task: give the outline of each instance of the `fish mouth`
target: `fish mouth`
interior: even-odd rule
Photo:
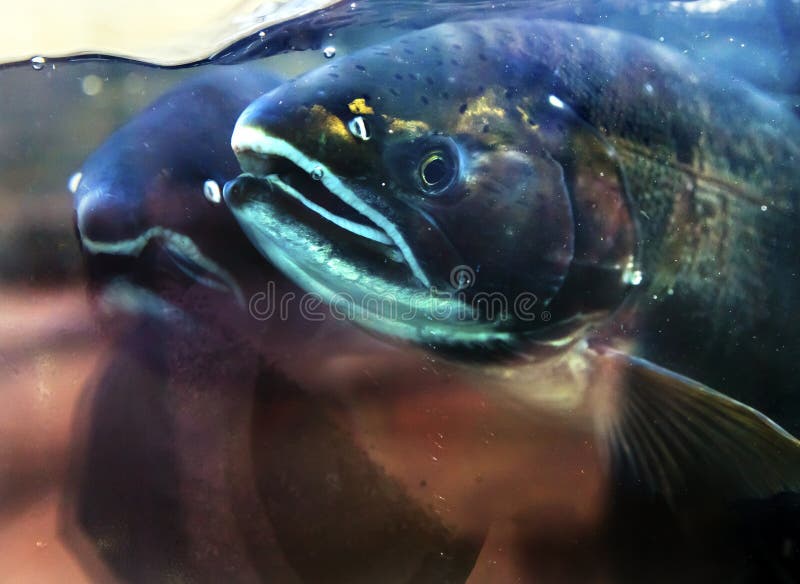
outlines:
[[[286,158],[274,157],[261,157],[249,151],[240,153],[243,168],[247,168],[249,173],[268,181],[271,187],[294,199],[310,211],[351,234],[382,244],[396,247],[393,240],[374,222],[328,190],[321,182]]]
[[[232,294],[239,305],[244,306],[244,295],[234,276],[209,256],[205,254],[199,245],[187,235],[162,226],[153,226],[137,235],[126,239],[112,240],[91,239],[84,234],[78,225],[78,233],[84,252],[94,255],[102,255],[138,258],[153,244],[163,251],[165,257],[175,269],[197,283],[211,289]]]
[[[243,172],[262,183],[260,198],[280,193],[282,210],[290,215],[293,220],[313,230],[320,238],[334,243],[359,265],[382,264],[385,272],[394,272],[390,278],[395,281],[411,278],[427,289],[430,283],[403,236],[389,219],[360,198],[323,164],[309,157],[284,140],[269,135],[260,129],[245,125],[237,125],[231,143]],[[398,274],[392,266],[404,266],[404,274]]]
[[[257,249],[299,287],[333,308],[335,317],[355,321],[370,330],[393,339],[402,339],[438,347],[445,343],[467,343],[510,342],[510,333],[496,330],[492,323],[482,323],[470,318],[471,308],[458,295],[442,294],[430,282],[400,230],[390,218],[371,206],[323,164],[306,155],[287,142],[269,135],[261,128],[239,123],[234,131],[232,145],[244,173],[226,184],[223,193],[225,201],[245,233]]]

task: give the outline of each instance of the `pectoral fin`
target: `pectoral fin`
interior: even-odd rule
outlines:
[[[640,359],[614,351],[606,351],[600,357],[605,380],[611,379],[609,394],[613,405],[598,416],[599,428],[608,445],[612,472],[618,477],[630,477],[653,493],[662,494],[671,505],[680,500],[711,497],[729,500],[766,496],[785,491],[800,491],[800,442],[761,413],[700,383]]]

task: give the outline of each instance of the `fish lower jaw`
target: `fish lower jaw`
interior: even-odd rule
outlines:
[[[442,319],[436,315],[458,312],[461,308],[450,299],[431,297],[414,288],[404,288],[390,282],[377,283],[345,261],[335,258],[327,248],[317,256],[318,261],[304,261],[274,241],[257,247],[291,280],[308,294],[314,295],[327,305],[335,319],[351,321],[363,328],[393,340],[422,344],[435,348],[450,346],[477,346],[512,343],[512,334],[494,330],[488,326],[465,327]]]

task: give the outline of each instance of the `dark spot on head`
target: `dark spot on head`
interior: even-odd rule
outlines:
[[[477,89],[478,93],[479,94],[483,94],[485,90],[485,88],[483,85],[479,85]]]
[[[442,92],[441,95],[442,98],[446,100],[449,100],[450,98],[450,96],[448,92]]]
[[[424,479],[422,479],[419,484],[420,484],[420,487],[426,487],[427,485],[427,481]]]
[[[465,103],[463,103],[459,108],[459,112],[460,114],[464,114],[466,112],[467,108],[467,104]]]
[[[327,74],[333,78],[338,78],[340,77],[339,74],[333,72],[331,72]]]
[[[479,59],[485,61],[487,60],[487,56],[483,53],[479,53]]]
[[[684,127],[677,123],[672,123],[672,134],[677,161],[686,164],[691,164],[693,160],[694,149],[700,138],[698,131],[696,130]]]
[[[484,133],[488,133],[490,129],[489,125],[487,124],[483,126],[482,131]]]
[[[534,126],[536,125],[536,122],[532,119],[529,118],[528,121],[529,125]]]
[[[432,46],[433,50],[437,52],[441,52],[441,48],[437,45]]]
[[[440,59],[438,60],[437,60],[435,64],[437,65],[435,66],[441,66],[443,65],[443,61]]]
[[[453,58],[450,61],[452,65],[456,66],[460,66],[460,62],[457,59]]]
[[[402,38],[398,41],[402,44],[409,44],[410,41],[406,38]]]
[[[394,77],[398,80],[403,80],[403,78],[402,74],[398,73],[395,73]]]
[[[420,97],[420,101],[421,100],[423,104],[428,105],[429,103],[429,99],[425,96],[424,95]]]
[[[355,68],[358,70],[364,72],[366,71],[366,69],[363,65],[357,64],[356,63]]]
[[[390,94],[391,92],[393,96],[399,97],[400,93],[394,88],[389,88]]]
[[[409,48],[405,48],[404,51],[404,53],[411,55],[415,54],[413,50]]]
[[[425,80],[429,85],[433,85],[434,83],[434,81],[432,77],[428,76],[426,76]]]
[[[462,49],[462,46],[460,44],[456,43],[455,42],[452,46],[453,49],[460,50]]]

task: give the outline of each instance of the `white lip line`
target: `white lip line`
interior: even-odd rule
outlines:
[[[347,301],[347,297],[340,294],[326,285],[313,274],[299,266],[292,257],[278,246],[274,246],[272,253],[272,261],[279,265],[282,269],[289,269],[295,282],[302,288],[306,290],[313,290],[323,298],[329,304],[335,301]],[[421,329],[419,323],[415,321],[404,321],[400,319],[386,319],[375,315],[371,316],[365,307],[350,303],[351,309],[357,312],[356,321],[364,323],[367,327],[392,337],[405,339],[413,341],[420,339]],[[448,325],[443,331],[437,331],[431,328],[425,330],[429,341],[434,341],[438,338],[459,343],[492,342],[502,341],[510,344],[514,338],[511,333],[494,331],[487,329],[476,331],[464,331]],[[434,303],[447,302],[436,296],[432,296],[430,300]],[[460,306],[447,306],[446,310],[459,310]]]
[[[387,245],[394,245],[394,241],[384,233],[378,230],[365,225],[360,224],[335,214],[329,211],[323,207],[311,201],[290,185],[286,183],[277,176],[271,175],[266,178],[271,182],[275,184],[282,190],[302,203],[306,207],[344,229],[362,237]]]
[[[166,248],[188,258],[202,268],[215,275],[222,281],[221,285],[207,278],[200,279],[203,284],[209,287],[232,292],[238,304],[244,306],[244,294],[234,278],[230,273],[204,254],[190,237],[160,226],[155,226],[148,229],[141,234],[131,239],[112,241],[98,241],[87,238],[81,233],[79,220],[79,231],[81,242],[87,251],[93,254],[105,254],[138,257],[150,240],[160,240]]]
[[[324,165],[310,158],[286,141],[266,135],[261,129],[237,123],[231,139],[231,146],[236,154],[248,151],[265,156],[271,155],[283,157],[310,174],[315,170],[322,170],[321,182],[328,190],[381,228],[399,250],[415,277],[426,286],[430,287],[430,282],[404,239],[395,226],[379,213],[359,199],[352,191],[345,186],[339,178]]]

